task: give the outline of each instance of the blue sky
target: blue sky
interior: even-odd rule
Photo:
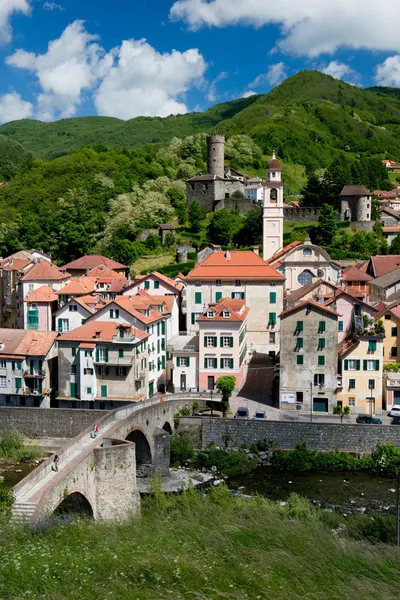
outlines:
[[[397,27],[400,17],[400,3],[395,0],[311,0],[304,4],[296,0],[219,0],[68,0],[0,0],[0,122],[29,117],[50,121],[58,118],[98,114],[127,119],[140,115],[162,116],[196,110],[204,110],[210,105],[253,93],[264,93],[298,70],[315,68],[354,84],[368,86],[377,84],[400,86],[400,44]]]

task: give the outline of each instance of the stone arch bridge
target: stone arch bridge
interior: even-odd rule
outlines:
[[[179,409],[193,402],[194,396],[176,395],[166,395],[163,403],[159,397],[137,404],[124,406],[107,413],[97,423],[100,432],[95,440],[92,436],[92,427],[85,430],[60,450],[58,472],[54,470],[53,457],[49,458],[22,480],[14,489],[15,501],[12,514],[16,520],[36,520],[50,515],[65,503],[75,500],[95,518],[112,519],[140,513],[140,497],[137,487],[136,477],[157,474],[164,476],[168,474],[170,454],[169,449],[169,438],[174,426],[174,416]]]

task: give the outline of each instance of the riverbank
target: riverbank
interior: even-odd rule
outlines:
[[[35,528],[24,528],[1,524],[0,569],[0,598],[55,598],[89,600],[100,598],[115,598],[119,600],[173,600],[228,598],[251,600],[269,598],[273,600],[303,600],[311,597],[315,600],[329,600],[361,598],[365,600],[397,600],[400,586],[399,551],[391,546],[371,544],[350,539],[345,532],[322,520],[321,514],[303,500],[293,497],[284,508],[261,498],[243,499],[235,498],[224,487],[211,489],[208,496],[189,490],[179,496],[167,496],[158,492],[152,497],[143,500],[141,519],[107,524],[82,521],[55,526],[45,523]]]

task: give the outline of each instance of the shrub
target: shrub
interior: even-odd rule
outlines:
[[[37,447],[33,446],[25,446],[23,437],[17,430],[13,429],[8,431],[0,431],[0,457],[8,460],[14,462],[26,461],[40,458],[42,454],[41,450]]]
[[[4,479],[0,477],[0,516],[8,515],[11,511],[12,506],[15,500],[13,493],[11,489],[5,486]]]
[[[373,472],[393,478],[396,477],[400,469],[400,449],[391,443],[386,443],[382,444],[379,444],[371,455],[371,468]]]
[[[208,453],[201,452],[196,455],[196,465],[200,468],[210,469],[214,465],[217,469],[218,473],[223,474],[229,477],[239,475],[250,473],[257,467],[257,463],[256,459],[250,458],[245,454],[241,453],[217,449],[210,449]]]
[[[171,465],[181,464],[185,462],[190,459],[194,459],[194,451],[193,442],[190,436],[187,432],[182,432],[173,434],[170,439],[170,459]]]

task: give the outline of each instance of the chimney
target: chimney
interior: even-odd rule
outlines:
[[[229,249],[227,252],[226,250],[225,257],[228,261],[229,260],[231,259],[231,255]]]
[[[253,248],[253,252],[258,256],[259,256],[259,248],[261,247],[257,246],[254,246]]]

